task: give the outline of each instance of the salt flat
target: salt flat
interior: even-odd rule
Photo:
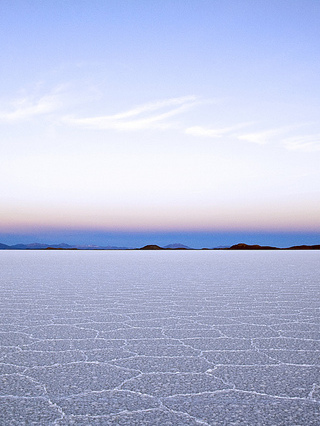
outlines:
[[[318,425],[320,416],[320,255],[318,251],[280,252],[172,251],[159,252],[122,251],[2,251],[0,255],[1,268],[0,337],[1,350],[0,361],[0,423],[6,425],[38,424],[43,425],[240,425]]]

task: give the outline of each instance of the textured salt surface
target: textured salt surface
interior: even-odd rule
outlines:
[[[40,424],[45,425],[263,425],[318,425],[320,416],[320,296],[319,252],[110,252],[7,252],[1,252],[0,353],[0,425]]]

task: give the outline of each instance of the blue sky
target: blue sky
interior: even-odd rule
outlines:
[[[116,244],[116,232],[120,245],[124,235],[138,244],[146,233],[180,237],[181,242],[192,243],[187,235],[198,233],[194,240],[201,246],[200,235],[273,236],[274,243],[284,241],[274,235],[294,234],[297,242],[320,238],[320,83],[320,2],[315,0],[219,1],[209,0],[115,1],[27,1],[3,0],[0,4],[1,67],[0,72],[0,235],[2,243],[17,238],[59,238],[72,240],[71,234],[83,236],[83,243],[102,242]]]

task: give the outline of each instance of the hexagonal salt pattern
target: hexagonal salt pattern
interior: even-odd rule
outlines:
[[[44,251],[1,251],[0,256],[1,263],[0,336],[0,425],[279,425],[318,425],[320,416],[320,278],[320,257],[318,252],[250,252],[194,251],[143,252],[137,251],[48,252]]]

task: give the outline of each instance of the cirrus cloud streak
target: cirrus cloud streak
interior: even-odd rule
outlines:
[[[97,129],[123,131],[128,131],[150,129],[164,129],[173,127],[173,123],[167,120],[185,112],[193,108],[201,103],[195,96],[187,96],[183,97],[171,98],[144,104],[120,113],[109,115],[93,117],[79,118],[70,116],[63,119],[64,122],[71,125],[91,129]]]

